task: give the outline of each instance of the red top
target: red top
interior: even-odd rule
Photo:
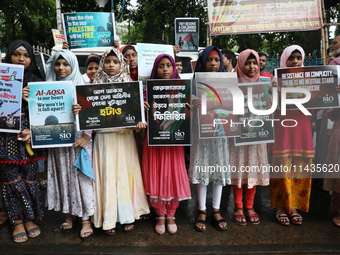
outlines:
[[[273,79],[275,77],[273,75],[269,73],[264,71],[264,73],[259,75],[261,76],[270,77],[270,79]]]

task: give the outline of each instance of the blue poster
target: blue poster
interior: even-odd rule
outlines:
[[[30,89],[29,104],[30,122],[32,138],[32,148],[66,147],[70,147],[75,142],[74,127],[74,116],[72,112],[73,98],[73,85],[71,81],[61,81],[59,82],[36,82],[28,83]]]
[[[69,45],[70,49],[78,48],[97,47],[109,47],[114,45],[115,33],[114,13],[88,12],[90,13],[66,13],[62,15],[63,21],[64,34],[67,41]]]
[[[24,67],[23,65],[19,65],[0,63],[0,132],[16,133],[20,131],[20,123],[22,95],[22,87]]]

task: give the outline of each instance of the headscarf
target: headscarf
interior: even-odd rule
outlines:
[[[129,71],[129,67],[123,55],[118,49],[114,48],[107,48],[102,55],[101,62],[100,60],[98,72],[96,74],[93,82],[94,84],[105,83],[120,82],[124,82],[131,81],[130,73]],[[112,76],[109,76],[104,70],[104,66],[105,60],[111,51],[113,51],[117,57],[120,63],[120,69],[118,73]]]
[[[38,71],[37,64],[36,66],[35,59],[33,49],[31,45],[27,42],[22,40],[14,40],[8,47],[8,49],[7,53],[5,57],[5,63],[12,63],[12,62],[11,58],[13,53],[18,47],[23,46],[27,51],[31,60],[31,63],[29,67],[24,70],[24,76],[23,87],[27,86],[27,84],[30,80],[33,74],[36,75],[42,79]]]
[[[130,69],[130,76],[133,82],[134,81],[138,81],[138,62],[137,64],[137,68],[133,70]],[[125,46],[124,46],[119,49],[122,53],[124,55],[126,51],[131,49],[132,50],[136,52],[137,55],[137,52],[134,46],[132,45],[127,45]]]
[[[46,81],[69,81],[71,80],[74,85],[81,85],[86,84],[80,72],[77,58],[75,54],[69,50],[63,50],[65,49],[61,50],[60,50],[50,57],[46,64]],[[71,67],[72,71],[70,75],[64,78],[61,78],[57,76],[54,69],[56,61],[57,61],[60,56],[62,56],[68,63]]]
[[[302,62],[304,62],[305,54],[303,48],[298,45],[291,45],[284,49],[284,50],[281,56],[280,65],[281,68],[285,68],[287,67],[286,63],[288,59],[294,50],[299,50],[301,52],[302,58]],[[302,65],[303,67],[303,64]]]
[[[217,51],[220,59],[220,67],[218,71],[219,72],[225,72],[223,61],[223,57],[221,51],[215,46],[210,46],[206,48],[205,48],[198,58],[195,69],[195,72],[206,72],[206,62],[209,55],[212,50],[213,50]]]
[[[248,49],[241,52],[238,57],[237,64],[235,68],[236,73],[237,71],[237,76],[239,80],[239,82],[243,83],[250,82],[255,82],[260,81],[260,77],[259,60],[259,56],[257,52],[251,49]],[[258,72],[251,78],[244,74],[243,70],[245,66],[247,60],[251,54],[255,56],[255,59],[258,65]]]
[[[151,79],[160,79],[160,77],[158,75],[157,71],[159,63],[160,62],[162,58],[167,57],[170,61],[173,67],[173,74],[171,78],[169,79],[180,79],[180,77],[178,73],[177,74],[176,66],[175,62],[171,56],[167,54],[161,54],[155,59],[152,71],[150,78]]]

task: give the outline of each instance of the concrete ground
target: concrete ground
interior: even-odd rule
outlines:
[[[275,222],[274,210],[270,208],[270,198],[269,187],[258,187],[255,199],[255,208],[261,219],[261,224],[255,225],[238,226],[232,221],[233,209],[233,200],[231,187],[224,187],[221,208],[222,215],[228,223],[228,231],[221,232],[215,229],[208,221],[206,232],[202,233],[194,231],[194,220],[197,209],[196,192],[196,187],[192,185],[192,197],[191,201],[181,202],[176,214],[178,227],[178,233],[174,235],[165,234],[161,236],[157,235],[154,230],[155,220],[140,220],[135,223],[135,229],[129,233],[122,232],[119,225],[115,236],[106,236],[101,229],[95,229],[93,239],[84,243],[79,239],[80,223],[69,234],[62,234],[59,227],[65,217],[59,212],[45,211],[45,221],[39,224],[43,234],[22,244],[15,244],[11,238],[12,230],[8,223],[0,227],[0,254],[129,254],[253,254],[340,254],[340,228],[335,226],[332,222],[333,213],[329,212],[330,195],[318,186],[313,184],[310,213],[302,213],[304,220],[303,226],[282,226]],[[208,199],[208,220],[211,212],[211,199]]]

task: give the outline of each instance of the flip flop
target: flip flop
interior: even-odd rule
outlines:
[[[290,221],[289,220],[288,215],[282,212],[278,213],[276,215],[277,222],[281,225],[286,226],[290,225]],[[289,221],[282,221],[282,219],[283,219],[285,218]]]
[[[301,215],[297,213],[293,213],[289,215],[289,218],[292,223],[296,225],[302,225],[303,220]],[[299,217],[301,220],[300,222],[298,219]]]

